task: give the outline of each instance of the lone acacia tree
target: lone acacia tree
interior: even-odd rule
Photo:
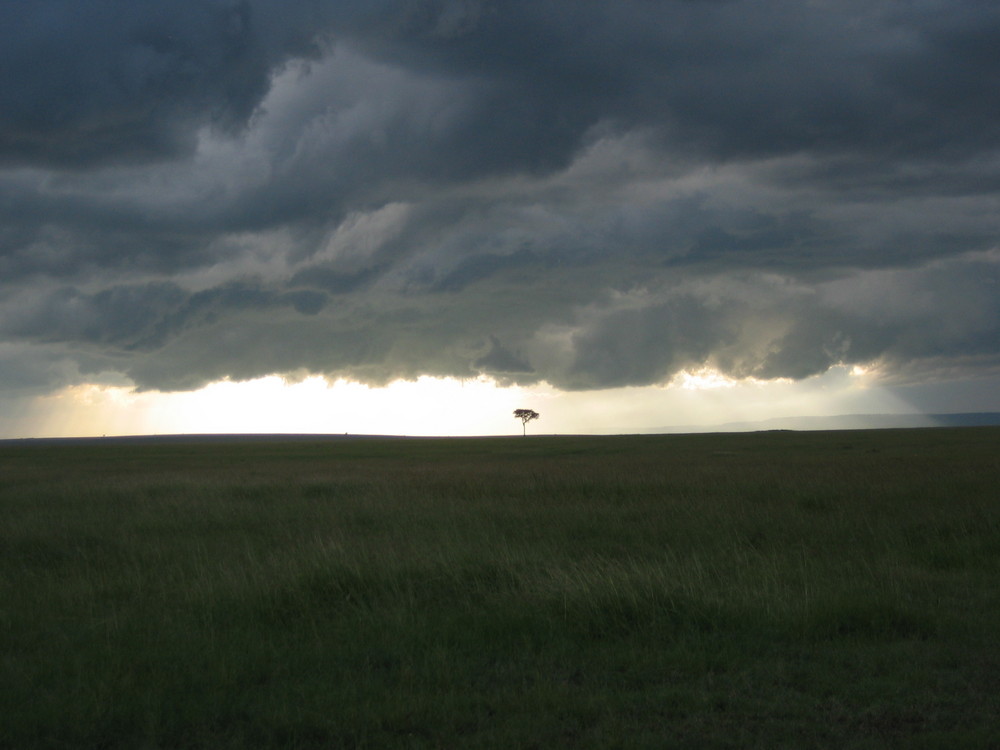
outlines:
[[[515,417],[522,421],[523,435],[526,435],[526,425],[529,421],[540,418],[540,414],[531,409],[516,409],[513,413]]]

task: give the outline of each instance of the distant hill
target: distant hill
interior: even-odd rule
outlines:
[[[786,417],[755,421],[730,422],[716,425],[677,426],[652,430],[647,432],[681,433],[690,432],[737,432],[782,429],[807,431],[818,430],[882,429],[891,428],[944,427],[1000,425],[1000,412],[976,412],[970,413],[920,414],[856,414],[821,417]]]

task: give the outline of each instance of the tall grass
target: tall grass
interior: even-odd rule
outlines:
[[[841,747],[997,745],[997,699],[1000,548],[1000,429],[644,437],[62,445],[0,444],[0,644],[0,747]]]

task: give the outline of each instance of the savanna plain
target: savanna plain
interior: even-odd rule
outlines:
[[[0,748],[915,748],[1000,747],[1000,428],[975,428],[650,436],[441,439],[298,439],[44,442],[0,441]]]

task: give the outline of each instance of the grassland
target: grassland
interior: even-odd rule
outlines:
[[[435,747],[922,748],[1000,747],[1000,428],[720,435],[133,444],[0,444],[0,742],[4,748],[222,748]]]

